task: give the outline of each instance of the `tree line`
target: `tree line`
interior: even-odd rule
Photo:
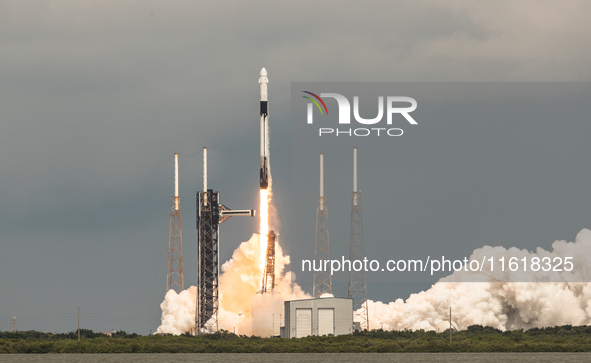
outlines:
[[[502,331],[489,327],[474,325],[462,331],[452,331],[452,343],[449,342],[449,331],[445,334],[422,330],[391,331],[377,330],[358,332],[351,335],[333,336],[312,336],[298,339],[264,338],[253,336],[237,335],[223,330],[213,334],[196,336],[187,334],[179,336],[165,335],[156,335],[142,336],[135,333],[115,332],[110,336],[85,329],[81,329],[82,340],[78,341],[77,331],[56,334],[33,331],[19,332],[0,332],[0,353],[251,353],[281,353],[398,352],[591,352],[591,326],[565,326]]]

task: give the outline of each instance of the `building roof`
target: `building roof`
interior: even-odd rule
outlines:
[[[347,300],[353,300],[352,298],[334,297],[328,297],[324,298],[316,298],[306,299],[292,300],[288,300],[284,301],[284,303],[293,302],[303,301],[320,300],[328,300],[332,299]]]

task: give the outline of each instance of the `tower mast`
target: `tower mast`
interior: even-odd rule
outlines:
[[[195,334],[207,334],[218,330],[219,295],[218,291],[219,285],[218,279],[219,275],[219,225],[233,216],[255,216],[255,210],[232,210],[219,203],[219,192],[207,188],[207,148],[203,148],[203,191],[197,193],[198,258],[198,275],[195,320]]]
[[[277,241],[277,234],[274,229],[271,229],[268,234],[267,243],[267,247],[265,263],[265,267],[263,277],[261,293],[268,293],[272,292],[275,286],[275,248]]]
[[[324,267],[324,260],[330,260],[328,220],[328,214],[326,202],[326,198],[324,196],[324,171],[323,154],[320,154],[320,190],[316,215],[316,227],[315,250],[315,264]],[[328,293],[332,294],[331,272],[321,268],[320,271],[315,271],[314,276],[313,297],[318,298],[323,294]]]
[[[175,164],[174,169],[174,195],[171,202],[169,238],[168,253],[168,262],[167,285],[166,291],[173,289],[178,293],[184,290],[183,271],[182,241],[181,218],[179,190],[179,155],[175,152],[174,157]]]
[[[356,259],[361,261],[365,258],[364,245],[362,211],[360,201],[360,193],[357,182],[357,148],[354,148],[353,169],[353,187],[351,213],[350,236],[350,251],[349,260],[353,263]],[[350,269],[349,276],[348,297],[353,299],[354,321],[360,322],[361,328],[369,330],[367,295],[366,277],[364,269],[357,271]]]

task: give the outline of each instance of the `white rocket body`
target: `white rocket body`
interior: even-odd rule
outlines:
[[[268,96],[267,87],[268,81],[266,69],[262,68],[259,79],[260,89],[260,189],[267,189],[268,185],[268,164],[269,160],[268,137]]]

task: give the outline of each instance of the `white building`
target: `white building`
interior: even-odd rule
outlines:
[[[314,335],[334,335],[353,334],[353,300],[346,298],[335,298],[331,295],[329,297],[314,299],[284,301],[284,316],[285,326],[281,328],[281,337],[288,338],[299,338]]]

